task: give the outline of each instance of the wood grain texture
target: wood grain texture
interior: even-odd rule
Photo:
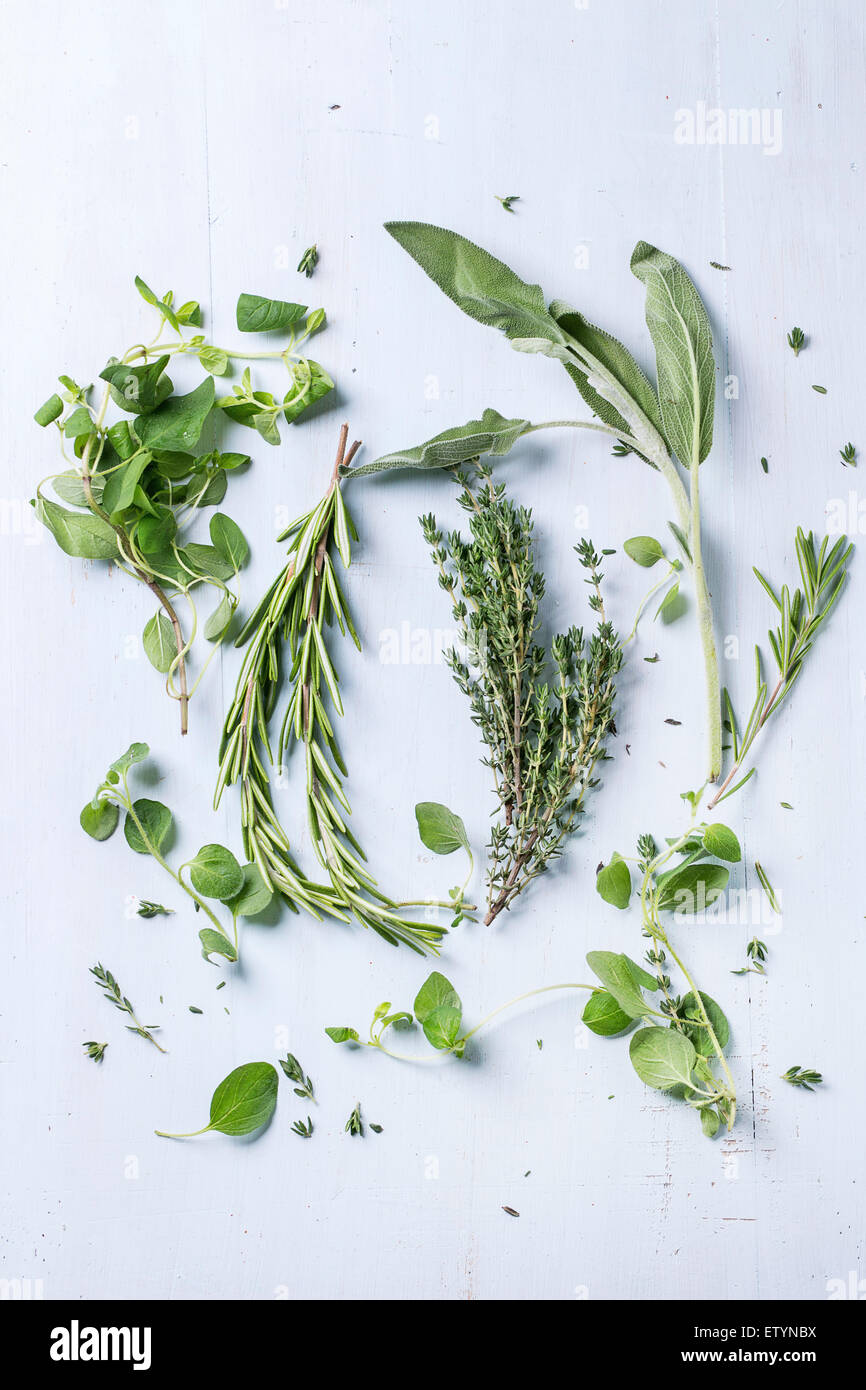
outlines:
[[[161,795],[178,813],[177,859],[239,830],[232,796],[210,812],[216,733],[239,660],[229,651],[193,701],[187,741],[136,642],[151,605],[119,575],[64,557],[29,517],[34,482],[55,468],[54,444],[30,419],[60,369],[85,379],[145,324],[132,276],[204,301],[217,342],[231,338],[236,295],[243,289],[325,304],[331,323],[317,350],[339,386],[338,400],[256,459],[228,500],[255,548],[242,593],[250,600],[280,564],[275,529],[320,493],[343,417],[374,456],[475,416],[486,405],[541,420],[575,412],[575,393],[554,363],[520,356],[451,307],[380,229],[387,217],[430,219],[461,230],[652,358],[629,253],[642,237],[682,258],[711,313],[720,367],[715,450],[702,470],[708,571],[723,645],[722,677],[745,703],[769,612],[750,565],[791,573],[795,525],[821,529],[838,502],[862,531],[859,475],[839,465],[840,445],[866,442],[862,386],[864,13],[842,0],[726,0],[384,3],[223,0],[76,5],[7,3],[2,63],[5,320],[2,348],[2,570],[8,658],[3,667],[5,895],[0,1083],[5,1124],[0,1160],[0,1278],[42,1280],[45,1297],[432,1299],[826,1298],[828,1282],[863,1270],[863,1088],[849,1050],[862,995],[863,564],[790,705],[767,734],[759,775],[730,807],[749,860],[762,859],[785,905],[765,979],[733,976],[753,923],[683,928],[698,977],[728,1007],[743,1114],[732,1138],[710,1145],[689,1113],[639,1084],[622,1045],[586,1036],[572,997],[520,1009],[485,1035],[466,1064],[415,1068],[333,1048],[322,1026],[364,1022],[381,997],[408,1004],[426,970],[420,961],[354,929],[289,917],[244,928],[244,962],[217,995],[218,974],[199,959],[193,913],[145,922],[125,914],[127,894],[168,899],[158,866],[80,835],[77,812],[112,756],[139,737],[155,749]],[[448,630],[450,620],[415,521],[425,510],[457,523],[452,486],[443,478],[373,479],[351,495],[363,540],[347,586],[366,651],[342,654],[353,818],[385,888],[395,895],[439,894],[455,875],[416,841],[414,802],[441,799],[463,814],[475,846],[484,844],[491,796],[462,698],[441,662],[384,663],[388,632]],[[463,925],[442,958],[473,1019],[526,988],[577,977],[587,948],[641,949],[636,921],[605,909],[591,888],[596,862],[646,829],[673,834],[703,759],[702,703],[693,614],[671,629],[644,625],[620,692],[617,748],[585,828],[554,873],[493,931]],[[552,625],[587,617],[572,544],[587,529],[599,546],[666,529],[667,495],[650,471],[588,438],[531,440],[501,467],[516,496],[534,507]],[[314,1076],[320,1102],[310,1143],[288,1131],[302,1105],[284,1088],[275,1122],[258,1141],[163,1142],[151,1131],[202,1124],[213,1086],[235,1065],[289,1049]],[[782,147],[677,143],[677,113],[699,107],[782,112]],[[86,972],[100,957],[147,1016],[163,1023],[166,1058],[124,1032]],[[619,554],[608,565],[611,607],[628,625],[646,577]],[[829,1080],[822,1094],[802,1095],[777,1079],[792,1061],[819,1067]],[[291,783],[279,800],[301,859],[310,852]],[[355,1099],[385,1133],[352,1140],[341,1129]],[[80,1041],[95,1036],[111,1043],[101,1069],[82,1059]],[[293,269],[312,240],[322,259],[309,283]],[[794,322],[810,336],[798,360],[784,344]],[[513,217],[493,196],[519,193]]]

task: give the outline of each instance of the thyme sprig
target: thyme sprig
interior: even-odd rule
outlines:
[[[490,832],[486,924],[492,923],[561,852],[563,841],[581,816],[585,795],[596,784],[595,769],[606,757],[606,738],[613,730],[614,685],[621,662],[621,646],[612,625],[606,620],[601,593],[601,558],[585,540],[576,549],[591,586],[590,607],[599,617],[598,628],[588,641],[576,626],[552,639],[549,661],[538,639],[544,579],[534,562],[532,512],[509,501],[503,484],[494,484],[489,466],[477,464],[474,478],[464,474],[460,504],[469,515],[470,541],[455,531],[444,537],[432,515],[421,517],[421,526],[439,574],[439,583],[449,596],[465,655],[453,648],[446,657],[457,684],[469,699],[473,717],[488,748],[484,764],[492,769],[501,816]]]
[[[137,1018],[130,1000],[124,996],[113,974],[98,962],[90,971],[102,989],[105,996],[116,1008],[125,1013],[133,1020],[126,1028],[152,1043],[161,1053],[166,1051],[153,1036],[153,1032],[158,1030],[158,1025],[142,1025]],[[89,1048],[95,1045],[88,1042],[85,1046]]]

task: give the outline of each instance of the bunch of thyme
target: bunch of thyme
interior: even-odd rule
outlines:
[[[619,638],[605,616],[601,593],[600,557],[587,540],[576,548],[592,589],[590,605],[601,621],[588,642],[576,626],[552,639],[550,661],[537,639],[544,579],[534,563],[532,513],[508,500],[503,484],[494,484],[489,466],[476,465],[478,488],[464,474],[460,505],[469,513],[470,541],[453,532],[445,540],[432,515],[420,519],[442,587],[449,595],[465,655],[452,648],[447,658],[456,682],[470,700],[473,717],[489,750],[484,762],[492,770],[502,818],[491,828],[486,924],[490,924],[559,855],[563,841],[581,814],[586,792],[596,784],[595,767],[608,756],[604,744],[613,727],[615,684],[622,657]]]

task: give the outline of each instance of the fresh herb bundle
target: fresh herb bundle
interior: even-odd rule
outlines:
[[[325,634],[334,624],[361,649],[337,573],[335,555],[347,569],[357,533],[342,496],[340,480],[360,446],[356,441],[347,451],[348,427],[343,425],[329,489],[317,506],[294,521],[278,539],[289,542],[287,562],[235,640],[238,646],[249,643],[223,730],[215,807],[226,785],[240,784],[244,849],[258,866],[265,883],[281,894],[292,908],[349,922],[353,917],[394,946],[402,942],[422,954],[436,950],[445,928],[405,916],[405,908],[431,906],[428,902],[396,902],[380,892],[347,821],[351,809],[341,781],[347,774],[330,715],[344,713],[338,676]],[[294,743],[304,752],[308,825],[317,857],[328,876],[328,884],[314,883],[298,868],[272,802],[268,764],[281,766]],[[268,729],[285,683],[289,687],[274,755]],[[452,902],[431,905],[455,909]]]
[[[278,351],[228,350],[214,346],[203,333],[189,331],[201,327],[201,308],[194,300],[176,307],[171,290],[160,299],[136,276],[138,292],[159,314],[159,331],[149,343],[132,345],[121,357],[111,357],[99,377],[104,386],[97,404],[90,403],[91,388],[61,375],[62,394],[53,394],[34,415],[38,425],[56,425],[64,458],[69,467],[41,482],[32,505],[63,551],[70,556],[110,561],[149,589],[160,606],[143,629],[142,644],[150,663],[165,676],[167,693],[180,704],[181,733],[188,731],[188,704],[214,652],[191,685],[187,665],[200,620],[193,591],[203,586],[214,591],[216,605],[203,624],[204,637],[217,649],[231,624],[239,598],[229,586],[248,559],[249,547],[236,523],[224,513],[214,513],[209,524],[210,545],[190,538],[188,530],[202,509],[220,504],[227,491],[228,475],[250,463],[247,453],[223,452],[202,441],[213,410],[254,429],[271,444],[279,443],[278,417],[290,423],[334,385],[322,368],[304,354],[304,341],[324,323],[324,311],[243,293],[237,303],[237,326],[243,332],[276,331],[289,333],[288,345]],[[254,388],[248,367],[230,395],[215,399],[214,378],[229,375],[233,362],[252,358],[282,360],[289,374],[290,388],[281,400]],[[209,375],[190,393],[177,395],[166,370],[171,361],[184,356],[196,359]],[[181,595],[190,612],[186,636],[176,604]],[[111,404],[123,414],[112,424],[107,423]],[[43,494],[48,482],[64,506]]]
[[[151,855],[177,885],[192,899],[196,910],[204,913],[211,925],[198,931],[203,955],[207,960],[215,953],[234,963],[238,958],[238,918],[255,916],[271,904],[272,892],[253,863],[241,865],[230,850],[219,844],[204,844],[194,858],[175,871],[165,858],[165,847],[173,828],[173,813],[164,803],[146,798],[133,799],[128,780],[132,768],[149,756],[147,744],[135,743],[118,759],[112,763],[103,781],[80,814],[80,826],[95,841],[104,841],[113,834],[124,810],[124,836],[130,848],[138,853]],[[231,915],[232,929],[228,931],[207,902],[221,903]],[[184,868],[189,872],[189,884],[183,877]],[[158,905],[146,904],[164,912]]]
[[[389,222],[385,227],[448,297],[476,321],[503,331],[514,349],[527,353],[540,353],[559,360],[598,421],[562,419],[533,424],[528,419],[507,418],[488,408],[480,419],[446,431],[420,446],[383,456],[356,473],[403,467],[426,468],[455,467],[483,454],[504,455],[524,436],[547,428],[572,427],[596,431],[614,438],[624,453],[635,453],[666,479],[674,503],[675,519],[669,523],[694,586],[707,694],[708,756],[707,781],[714,782],[721,768],[721,723],[718,668],[710,600],[702,559],[699,469],[712,447],[715,376],[711,330],[706,310],[689,276],[675,258],[642,241],[634,248],[630,269],[646,288],[646,319],[655,348],[658,386],[655,390],[625,345],[561,301],[546,302],[540,286],[525,283],[505,264],[457,233],[421,222]]]
[[[420,521],[443,587],[450,598],[465,656],[452,649],[446,658],[457,683],[470,700],[473,722],[479,727],[488,751],[484,762],[492,771],[502,817],[491,829],[486,924],[490,924],[559,855],[564,838],[575,827],[599,762],[606,758],[606,739],[612,730],[615,681],[621,662],[621,647],[611,624],[606,620],[601,595],[600,557],[586,540],[576,549],[593,591],[589,604],[600,617],[598,628],[587,643],[582,630],[575,627],[551,640],[551,661],[538,641],[544,580],[534,561],[532,512],[509,501],[503,484],[494,484],[489,467],[477,465],[477,488],[467,476],[459,501],[469,515],[470,541],[453,532],[445,539],[431,514]]]

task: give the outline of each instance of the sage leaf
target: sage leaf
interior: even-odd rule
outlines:
[[[39,519],[51,532],[60,548],[68,555],[79,558],[96,559],[116,559],[118,554],[117,537],[111,526],[100,517],[92,514],[82,514],[68,511],[47,499],[39,497],[32,504]]]
[[[694,915],[712,904],[726,889],[730,873],[723,865],[691,863],[676,868],[658,876],[657,882],[659,890],[657,905],[659,910],[673,910],[685,915]]]
[[[742,853],[738,838],[728,827],[720,823],[715,823],[708,826],[704,832],[703,843],[709,853],[728,862],[735,863],[741,861]]]
[[[172,396],[150,414],[140,417],[136,423],[136,431],[141,442],[147,448],[158,447],[167,450],[189,450],[198,443],[206,419],[214,403],[214,387],[213,378],[209,376],[197,388],[184,396]]]
[[[645,1015],[652,1010],[641,994],[641,988],[658,990],[658,981],[623,954],[606,951],[594,951],[586,954],[587,963],[623,1012],[632,1020]]]
[[[37,424],[44,428],[60,416],[63,410],[63,401],[60,396],[54,393],[38,408],[33,417]]]
[[[401,468],[429,469],[454,467],[485,454],[500,456],[508,452],[529,426],[530,422],[524,419],[507,419],[491,408],[484,411],[481,419],[444,431],[421,445],[389,454],[352,470],[354,476]]]
[[[605,989],[599,989],[591,994],[583,1010],[582,1021],[594,1033],[600,1036],[614,1036],[632,1027],[636,1021],[630,1014],[621,1009],[612,995]]]
[[[461,848],[470,849],[468,838],[462,819],[441,803],[423,802],[416,805],[415,812],[420,837],[425,846],[437,854],[448,855]]]
[[[228,516],[219,512],[210,518],[209,533],[214,546],[227,561],[231,563],[235,572],[239,571],[246,564],[250,553],[248,544],[239,526]]]
[[[151,617],[145,626],[142,636],[142,642],[145,653],[152,665],[160,672],[167,673],[177,652],[173,628],[165,614],[160,610]]]
[[[715,1051],[708,1030],[705,1025],[699,1022],[690,1025],[689,1019],[699,1020],[701,1016],[694,992],[690,991],[682,1000],[680,1013],[685,1032],[699,1055],[708,1057],[714,1055]],[[722,1050],[727,1046],[730,1036],[730,1029],[728,1021],[720,1006],[706,993],[700,990],[700,996],[718,1042]]]
[[[634,422],[623,415],[622,408],[629,412],[631,403],[637,406],[665,442],[665,433],[657,397],[653,387],[627,348],[612,335],[592,324],[582,314],[555,300],[550,306],[550,310],[564,332],[597,361],[615,380],[615,387],[602,379],[589,365],[584,366],[572,356],[562,358],[567,371],[589,408],[610,428],[634,434]]]
[[[702,463],[712,447],[715,385],[715,372],[711,329],[705,308],[689,276],[676,259],[641,240],[635,248],[631,260],[631,270],[646,288],[646,320],[655,346],[660,407],[667,438],[682,464]]]
[[[635,536],[625,541],[623,547],[624,551],[634,562],[643,567],[648,568],[653,567],[659,560],[664,558],[664,552],[659,542],[650,536]]]
[[[242,293],[238,299],[236,309],[237,328],[244,332],[283,332],[306,314],[307,307],[298,304],[246,293]]]
[[[596,890],[605,901],[621,910],[628,907],[631,891],[631,878],[628,866],[620,857],[615,857],[598,872],[596,879]]]
[[[220,932],[211,927],[199,931],[199,938],[202,948],[202,956],[209,961],[211,954],[219,954],[231,962],[236,962],[238,958],[236,949],[233,943]]]
[[[195,890],[203,896],[225,902],[237,896],[244,886],[244,876],[242,868],[233,854],[223,846],[211,843],[203,846],[188,865],[191,881]]]
[[[697,1059],[695,1049],[691,1042],[676,1030],[654,1026],[641,1029],[632,1037],[629,1049],[630,1059],[638,1075],[647,1085],[659,1090],[668,1090],[675,1086],[683,1085],[691,1089],[691,1074]]]
[[[133,804],[133,810],[147,837],[158,853],[161,849],[172,827],[173,819],[171,811],[163,803],[148,799],[138,799]],[[128,811],[124,821],[124,834],[128,844],[136,852],[142,854],[151,854],[151,848],[145,841],[132,815]]]
[[[452,1007],[458,1011],[462,1010],[461,1000],[451,984],[440,972],[433,971],[422,985],[415,999],[413,1006],[415,1017],[422,1027],[426,1018],[436,1009],[442,1006]]]
[[[161,1137],[185,1138],[212,1131],[217,1131],[230,1136],[242,1136],[258,1130],[271,1119],[276,1105],[278,1088],[278,1075],[271,1063],[257,1062],[243,1065],[232,1071],[217,1087],[211,1099],[209,1124],[202,1129],[188,1134],[171,1134],[155,1131]]]
[[[163,355],[154,361],[143,365],[131,365],[118,361],[109,362],[100,374],[100,379],[107,382],[112,400],[124,411],[137,415],[150,413],[172,394],[173,384],[165,373],[165,369],[170,359],[168,355]]]
[[[247,863],[242,866],[243,882],[242,887],[236,895],[227,901],[227,906],[233,915],[246,918],[254,916],[263,911],[270,905],[274,893],[265,882],[257,865],[253,863]]]
[[[334,1043],[342,1043],[346,1042],[359,1043],[360,1041],[358,1032],[354,1029],[349,1027],[326,1027],[324,1030]]]
[[[450,1050],[458,1038],[461,1020],[461,1009],[450,1004],[440,1004],[425,1015],[422,1025],[425,1036],[432,1046],[438,1050]]]
[[[98,799],[97,801],[88,803],[82,810],[79,817],[81,828],[92,838],[97,841],[103,841],[110,837],[115,831],[119,818],[119,807],[113,802]]]
[[[453,302],[476,321],[503,331],[508,338],[543,338],[553,343],[566,344],[565,334],[548,311],[541,288],[522,281],[509,267],[469,240],[450,230],[419,222],[393,221],[385,223],[385,228]]]

